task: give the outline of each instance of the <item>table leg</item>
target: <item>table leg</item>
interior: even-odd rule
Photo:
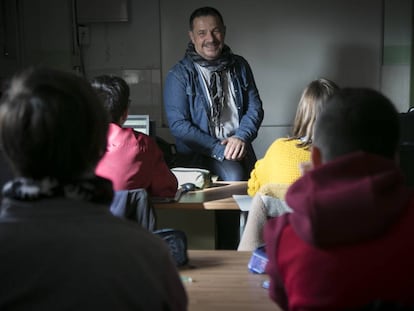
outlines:
[[[245,225],[247,220],[248,213],[247,211],[227,210],[215,210],[215,243],[216,249],[230,249],[232,250],[237,249],[239,243],[244,230]]]
[[[248,211],[240,211],[239,229],[239,241],[240,241],[244,231],[247,220],[248,215]]]
[[[225,249],[236,250],[238,246],[240,239],[240,211],[236,210],[215,210],[215,243],[216,249]]]

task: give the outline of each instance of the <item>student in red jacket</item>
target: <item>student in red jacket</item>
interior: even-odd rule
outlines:
[[[176,177],[170,170],[164,160],[163,154],[161,150],[153,139],[147,135],[135,131],[131,128],[123,128],[122,126],[126,119],[128,114],[129,98],[129,86],[122,78],[115,76],[102,75],[94,78],[91,84],[103,102],[109,114],[110,121],[107,139],[107,146],[106,153],[97,165],[95,173],[98,175],[111,180],[115,191],[122,190],[130,190],[138,188],[145,188],[150,196],[170,197],[174,197],[177,190],[178,184]]]
[[[414,192],[405,186],[405,181],[396,161],[399,142],[399,127],[398,114],[392,103],[379,92],[368,89],[343,89],[333,96],[316,122],[313,144],[311,150],[312,167],[288,189],[286,200],[293,213],[274,218],[266,224],[265,239],[269,263],[266,269],[271,278],[270,297],[285,310],[353,310],[378,300],[414,306]]]

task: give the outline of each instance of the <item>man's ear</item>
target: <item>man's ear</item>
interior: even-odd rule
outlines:
[[[189,36],[189,37],[192,43],[194,44],[194,35],[192,31],[191,30],[188,32]]]
[[[313,167],[317,167],[321,165],[322,163],[322,156],[321,151],[318,147],[314,146],[311,146],[311,161],[313,165]]]
[[[119,124],[122,126],[125,122],[127,120],[128,116],[129,109],[127,108],[122,115],[119,121]]]

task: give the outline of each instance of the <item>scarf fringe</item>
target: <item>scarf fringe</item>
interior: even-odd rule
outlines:
[[[3,188],[2,192],[4,197],[17,200],[28,201],[38,200],[43,198],[56,197],[64,197],[77,200],[90,201],[90,202],[108,204],[112,203],[113,194],[112,183],[108,180],[95,175],[94,177],[82,179],[62,184],[55,179],[51,178],[45,178],[40,180],[36,180],[27,178],[17,178],[6,183]]]

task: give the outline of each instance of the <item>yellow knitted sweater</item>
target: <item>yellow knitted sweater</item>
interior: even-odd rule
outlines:
[[[266,152],[264,157],[257,161],[248,181],[248,194],[253,197],[260,188],[260,193],[277,197],[283,199],[286,191],[290,184],[291,184],[301,176],[300,167],[301,162],[310,162],[310,151],[303,148],[297,147],[299,140],[289,140],[285,138],[279,138],[273,142]],[[261,187],[267,184],[273,184],[266,187]]]

